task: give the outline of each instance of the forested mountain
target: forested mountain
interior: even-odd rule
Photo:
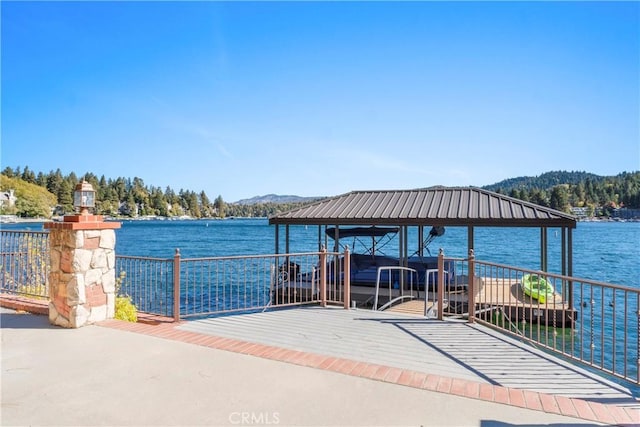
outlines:
[[[537,176],[526,176],[506,179],[494,184],[481,187],[484,189],[495,191],[509,192],[514,189],[526,189],[528,190],[536,188],[541,189],[549,189],[557,185],[564,184],[575,185],[590,180],[595,183],[604,181],[605,177],[585,172],[550,171]]]
[[[169,217],[186,215],[194,218],[213,217],[265,217],[310,203],[319,198],[296,198],[292,196],[269,195],[246,200],[241,203],[226,203],[220,195],[212,201],[204,191],[197,192],[183,189],[176,191],[170,187],[163,188],[145,185],[141,178],[108,178],[87,173],[79,178],[74,172],[64,176],[59,169],[46,173],[35,173],[27,167],[23,169],[6,167],[2,172],[0,183],[0,191],[14,190],[18,199],[15,206],[4,205],[0,209],[0,214],[14,214],[24,217],[48,217],[73,212],[73,190],[82,177],[91,183],[96,191],[96,213],[111,216],[127,216],[131,217],[152,215]],[[622,207],[640,209],[640,172],[622,173],[616,176],[605,177],[583,172],[547,172],[537,177],[522,177],[509,179],[483,188],[567,212],[572,207],[587,207],[590,213],[608,215],[613,208]],[[290,202],[282,203],[284,196]]]
[[[560,210],[566,211],[571,207],[587,207],[594,213],[602,209],[604,214],[608,214],[611,210],[620,207],[640,209],[640,172],[624,172],[615,176],[600,176],[585,172],[554,171],[533,177],[521,177],[508,179],[482,188],[511,196],[523,200]]]
[[[302,197],[300,201],[287,203],[256,201],[250,204],[227,204],[219,194],[212,202],[204,191],[197,192],[183,189],[176,191],[170,187],[163,188],[152,186],[147,186],[140,177],[128,178],[121,177],[114,179],[87,173],[79,178],[74,172],[64,176],[59,169],[46,173],[36,173],[26,167],[22,170],[18,167],[14,169],[7,167],[2,172],[2,181],[0,181],[0,191],[15,190],[18,200],[15,206],[1,206],[0,214],[13,214],[23,217],[49,217],[73,212],[73,190],[82,177],[91,184],[96,191],[96,213],[109,216],[120,216],[133,217],[150,215],[172,217],[189,216],[194,218],[217,217],[264,217],[309,203]],[[39,189],[50,195],[46,203],[42,202],[42,195],[33,189]]]
[[[4,174],[0,176],[0,189],[3,191],[14,190],[16,199],[15,206],[2,213],[9,213],[13,214],[20,213],[21,216],[30,217],[49,217],[51,208],[57,204],[57,197],[45,188],[18,178],[7,177]]]

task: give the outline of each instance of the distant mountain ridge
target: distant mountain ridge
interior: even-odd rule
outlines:
[[[537,176],[522,176],[503,180],[493,184],[483,186],[479,188],[491,191],[496,191],[507,194],[515,190],[523,190],[527,191],[538,190],[547,191],[558,185],[569,185],[571,186],[584,185],[587,181],[594,185],[598,185],[608,180],[622,179],[626,176],[638,176],[638,172],[623,172],[617,175],[611,176],[604,176],[582,171],[549,171]],[[257,196],[247,199],[243,199],[233,203],[237,205],[275,204],[298,203],[307,203],[325,198],[321,196],[315,197],[304,197],[293,195],[286,195],[268,194],[261,196]]]
[[[284,195],[269,194],[261,196],[257,196],[247,199],[243,199],[233,203],[235,204],[242,205],[250,205],[270,203],[276,204],[289,203],[301,203],[314,201],[323,198],[321,197],[304,197],[293,195]]]

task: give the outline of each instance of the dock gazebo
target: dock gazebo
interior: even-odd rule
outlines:
[[[280,246],[280,227],[284,226],[285,251],[289,253],[289,225],[318,226],[319,245],[322,233],[321,228],[331,226],[338,233],[341,226],[387,226],[400,228],[400,258],[407,253],[407,227],[418,227],[419,246],[423,243],[424,227],[440,226],[467,227],[468,254],[474,247],[474,229],[478,227],[531,227],[540,228],[540,270],[547,271],[548,260],[547,228],[562,228],[561,257],[562,275],[572,276],[572,231],[576,226],[577,220],[573,215],[476,187],[451,187],[435,186],[427,188],[408,190],[356,191],[325,199],[303,207],[269,217],[269,225],[275,225],[275,247],[278,254]]]
[[[309,205],[269,217],[269,223],[275,226],[275,253],[280,254],[282,235],[280,228],[284,227],[285,254],[289,254],[290,226],[297,225],[318,227],[318,250],[327,246],[327,234],[330,233],[335,243],[334,252],[338,252],[341,226],[346,233],[353,231],[351,227],[378,227],[398,230],[398,268],[409,267],[409,227],[417,227],[418,255],[422,260],[424,248],[425,227],[465,227],[467,231],[467,253],[471,262],[474,246],[474,230],[480,227],[518,227],[539,228],[540,260],[539,271],[548,272],[548,228],[561,228],[561,276],[572,276],[573,270],[572,245],[572,232],[578,222],[574,216],[546,207],[475,187],[450,187],[436,186],[422,189],[374,191],[355,191],[316,202]],[[516,300],[507,299],[494,302],[502,306],[515,307],[524,300],[516,293],[510,292]],[[469,305],[473,298],[480,297],[474,293],[474,280],[469,280]],[[563,312],[572,305],[572,291],[568,290],[568,305],[558,305]],[[443,297],[439,295],[438,300],[440,305]],[[503,281],[503,286],[512,283]]]

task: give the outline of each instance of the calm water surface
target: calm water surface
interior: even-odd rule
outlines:
[[[122,221],[122,227],[116,231],[116,249],[118,254],[125,255],[166,258],[173,257],[175,249],[179,248],[184,258],[242,255],[271,254],[275,252],[275,227],[268,225],[267,219],[229,219],[225,220],[178,220]],[[640,222],[579,222],[573,233],[574,261],[574,276],[640,288]],[[494,228],[475,228],[475,253],[477,259],[539,270],[540,234],[539,228]],[[467,250],[467,229],[463,227],[448,227],[444,235],[431,242],[429,249],[434,256],[441,247],[447,256],[465,258]],[[318,250],[318,226],[291,226],[290,231],[290,252],[309,252]],[[549,271],[561,272],[560,256],[561,230],[551,228],[548,233]],[[21,223],[17,224],[2,224],[2,229],[11,230],[25,229],[42,230],[42,223]],[[413,227],[409,231],[410,252],[417,248],[417,231]],[[397,241],[392,241],[382,250],[388,255],[397,255]],[[356,252],[362,248],[357,241],[345,241]],[[281,242],[280,254],[285,252],[284,243]],[[327,247],[332,250],[333,242],[328,240]],[[284,240],[284,227],[281,227],[281,240]]]

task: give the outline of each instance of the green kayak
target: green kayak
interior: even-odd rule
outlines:
[[[555,292],[554,287],[543,278],[535,274],[527,274],[523,276],[521,284],[522,289],[525,294],[535,299],[544,304],[548,300],[552,300]]]

